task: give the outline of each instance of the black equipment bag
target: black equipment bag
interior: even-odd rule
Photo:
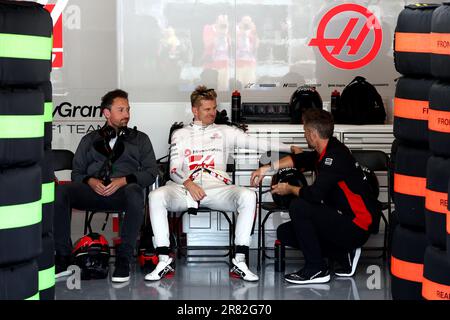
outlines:
[[[357,76],[345,87],[342,93],[340,101],[333,115],[335,123],[363,125],[368,124],[384,124],[386,118],[386,114],[383,102],[381,97],[374,86],[368,82],[364,77]]]

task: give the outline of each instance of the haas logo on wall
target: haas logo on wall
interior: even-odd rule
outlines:
[[[53,22],[53,38],[52,61],[52,68],[61,68],[63,65],[63,32],[62,13],[66,6],[67,6],[68,0],[59,0],[52,4],[47,4],[48,1],[37,1],[42,4],[43,4],[46,10],[50,12]]]
[[[361,68],[365,66],[375,59],[381,47],[383,35],[379,21],[375,15],[365,7],[355,4],[342,4],[331,9],[321,18],[317,30],[317,36],[309,41],[309,46],[317,47],[324,59],[332,65],[338,68],[350,70]]]

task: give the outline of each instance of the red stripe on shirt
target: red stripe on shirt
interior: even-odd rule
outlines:
[[[342,190],[352,210],[355,215],[353,222],[354,223],[361,228],[367,231],[369,227],[372,222],[372,217],[360,195],[353,193],[348,187],[344,181],[341,181],[337,183]]]
[[[324,149],[321,153],[319,157],[318,162],[322,161],[322,160],[325,155],[328,145],[328,141],[329,142],[328,140],[327,144]]]

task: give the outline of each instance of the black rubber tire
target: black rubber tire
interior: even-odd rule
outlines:
[[[40,213],[42,206],[40,202],[42,186],[41,185],[41,171],[38,165],[33,167],[18,168],[0,171],[0,186],[8,186],[8,188],[0,188],[0,208],[5,211],[1,214],[15,214],[16,207],[8,207],[10,206],[30,204],[34,203],[35,206],[32,212],[34,214],[29,225],[22,226],[24,224],[12,225],[10,220],[7,225],[0,226],[0,265],[12,264],[33,259],[37,257],[41,252],[42,248],[41,246],[42,230]]]
[[[44,300],[48,301],[55,300],[55,296],[56,294],[55,290],[55,286],[54,286],[47,289],[40,291],[39,292],[39,300]]]
[[[52,86],[52,82],[48,81],[41,84],[37,87],[44,95],[45,107],[45,111],[49,113],[44,115],[49,116],[44,119],[45,122],[44,127],[45,134],[44,132],[44,149],[52,149],[51,143],[52,145],[53,131],[52,125],[53,115],[53,101],[52,92],[53,94]]]
[[[446,247],[446,218],[448,211],[448,182],[450,178],[450,159],[432,156],[428,161],[427,172],[427,187],[425,207],[426,233],[429,241],[431,245],[438,247],[445,251]]]
[[[428,149],[419,149],[411,147],[402,143],[398,145],[395,162],[394,185],[394,201],[399,223],[404,226],[409,226],[415,228],[425,228],[425,216],[424,212],[425,206],[426,177],[427,163],[431,154]],[[401,176],[414,180],[405,188],[405,184],[401,182]],[[416,183],[416,179],[422,182],[420,184]]]
[[[44,101],[45,105],[44,110],[44,149],[50,149],[53,147],[51,146],[53,135],[53,130],[52,126],[53,116],[53,90],[51,81],[47,81],[37,85],[15,86],[15,88],[20,88],[33,89],[41,91],[44,95]]]
[[[433,13],[439,5],[431,5],[419,6],[411,5],[407,6],[399,14],[395,31],[394,44],[394,48],[396,48],[395,44],[398,38],[398,33],[408,33],[417,34],[415,33],[430,35]],[[394,61],[396,70],[401,74],[413,76],[431,76],[431,52],[416,53],[414,52],[407,52],[394,50]]]
[[[392,142],[391,149],[389,159],[390,180],[390,189],[392,201],[394,201],[394,195],[395,197],[394,190],[394,176],[395,168],[396,156],[398,148],[398,145],[401,143],[398,139],[394,139],[393,144]]]
[[[439,45],[440,41],[432,41],[431,69],[431,72],[434,77],[441,79],[450,79],[450,57],[448,54],[448,47],[444,46],[445,50],[443,51],[447,54],[438,53],[441,46]],[[434,11],[431,26],[431,32],[433,33],[434,37],[439,34],[444,34],[444,38],[445,36],[450,33],[450,2],[444,2],[441,6]],[[435,50],[439,50],[438,52]]]
[[[54,202],[50,202],[42,205],[42,234],[46,234],[52,232],[53,232],[54,206]]]
[[[33,120],[33,124],[38,132],[32,133],[28,138],[18,137],[15,136],[21,132],[13,132],[11,136],[0,136],[0,167],[25,166],[31,165],[37,163],[43,158],[44,148],[44,126],[43,117]],[[6,119],[6,123],[12,127],[16,126],[20,126],[20,122],[10,122],[10,116],[15,116],[18,120],[21,117],[38,116],[42,116],[44,112],[44,95],[40,90],[32,89],[0,89],[0,119]],[[39,131],[42,126],[42,132]]]
[[[447,253],[448,259],[450,262],[450,214],[447,214],[446,223],[446,229],[447,247]],[[448,198],[450,198],[450,181],[449,179],[448,190]],[[447,204],[448,206],[447,208],[450,213],[450,200]]]
[[[397,225],[394,232],[392,241],[391,262],[391,286],[392,298],[395,300],[422,300],[422,271],[424,260],[424,256],[427,245],[426,234],[422,231],[417,231]],[[408,272],[408,268],[401,267],[406,265],[414,268],[421,272]]]
[[[446,252],[437,248],[432,246],[428,246],[425,253],[424,264],[422,295],[426,300],[443,300],[450,301],[450,261],[447,259]]]
[[[387,252],[388,257],[391,256],[392,250],[393,237],[396,229],[399,224],[397,214],[395,210],[391,212],[391,216],[389,218],[388,238],[387,241],[388,241]],[[390,267],[390,260],[389,262],[388,261]]]
[[[430,90],[429,120],[429,149],[436,155],[446,157],[450,157],[450,84],[439,81],[436,81],[432,86]]]
[[[31,260],[23,263],[7,266],[0,266],[0,300],[23,300],[32,297],[39,297],[38,286],[38,268],[36,260]]]
[[[52,34],[53,26],[52,20],[48,11],[44,9],[42,5],[30,2],[16,2],[12,1],[6,2],[2,1],[0,4],[0,13],[2,17],[2,22],[0,26],[0,34],[9,34],[31,36],[36,36],[50,38]],[[11,56],[7,57],[0,57],[0,87],[11,85],[33,85],[44,82],[50,81],[51,63],[52,57],[50,45],[49,50],[48,59],[43,60],[39,59],[20,58]],[[34,49],[30,47],[30,52]]]
[[[54,267],[55,265],[54,250],[55,252],[53,235],[50,233],[42,237],[42,251],[41,255],[37,258],[39,277],[39,286],[40,300],[54,300],[55,276],[55,271]]]
[[[42,234],[53,232],[54,205],[55,193],[55,176],[53,168],[53,155],[51,150],[45,150],[45,155],[43,161],[40,162],[40,166],[42,174]],[[50,191],[52,191],[52,195],[45,193]]]
[[[394,131],[394,135],[398,140],[414,143],[423,147],[428,148],[428,119],[429,97],[430,89],[435,80],[429,79],[423,79],[406,77],[402,77],[397,81],[394,104],[394,122],[393,127]],[[413,110],[417,117],[412,116],[401,111],[407,105],[410,113]]]

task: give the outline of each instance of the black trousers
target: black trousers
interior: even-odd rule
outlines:
[[[327,257],[341,262],[343,258],[350,251],[363,245],[367,240],[370,233],[362,229],[352,222],[351,216],[340,214],[336,209],[323,205],[310,203],[300,198],[292,201],[289,211],[291,221],[280,225],[277,230],[277,238],[285,245],[301,249],[305,259],[305,267],[314,269],[327,267],[324,258]]]
[[[137,184],[133,183],[125,186],[116,191],[113,195],[106,197],[99,195],[92,190],[90,186],[84,183],[72,183],[63,185],[57,185],[56,190],[55,204],[54,225],[55,250],[58,255],[70,255],[72,250],[71,231],[71,220],[72,208],[83,210],[111,210],[124,211],[125,215],[120,230],[121,243],[117,250],[117,255],[124,257],[131,258],[136,245],[137,238],[144,216],[144,189]]]

